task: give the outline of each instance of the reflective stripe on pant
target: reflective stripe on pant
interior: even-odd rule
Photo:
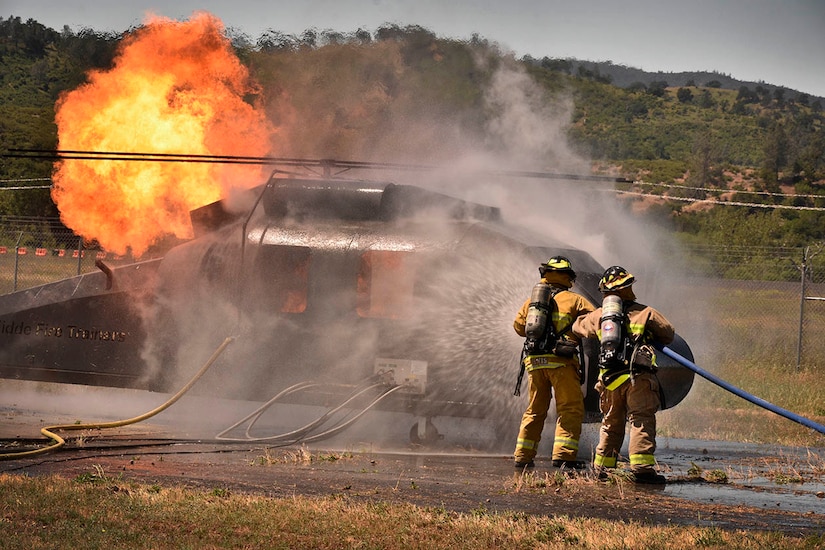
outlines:
[[[630,422],[630,436],[628,448],[631,470],[636,473],[654,471],[655,461],[654,456],[656,445],[656,421],[655,414],[660,405],[658,380],[653,374],[645,373],[635,376],[635,383],[628,381],[613,390],[607,390],[601,382],[597,383],[596,388],[600,395],[600,406],[603,418],[600,430],[600,438],[593,465],[598,468],[610,468],[615,466],[624,439],[626,422]]]
[[[533,369],[529,373],[528,385],[529,393],[529,402],[522,419],[514,457],[517,462],[528,462],[536,456],[541,434],[547,417],[552,396],[555,391],[557,417],[552,455],[552,459],[569,460],[576,460],[584,413],[584,406],[579,377],[576,366],[568,365],[562,367]]]

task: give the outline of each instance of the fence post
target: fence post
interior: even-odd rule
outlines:
[[[808,258],[808,247],[804,247],[802,254],[802,263],[800,267],[801,277],[800,306],[800,312],[798,334],[797,356],[796,363],[796,371],[800,370],[802,349],[805,304],[806,298],[806,286]]]
[[[23,233],[22,230],[19,234],[17,241],[15,245],[15,263],[14,270],[13,287],[13,291],[16,292],[18,284],[19,259],[19,249],[21,240],[22,240]]]
[[[78,249],[78,254],[77,273],[78,277],[81,273],[82,269],[83,242],[83,238],[81,237],[79,238]]]

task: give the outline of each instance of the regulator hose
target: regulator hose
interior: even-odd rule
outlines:
[[[821,433],[825,435],[825,425],[819,424],[797,414],[782,408],[744,391],[734,386],[706,371],[666,346],[656,344],[655,347],[666,355],[697,374],[728,391],[750,402],[777,414]]]
[[[43,454],[57,449],[65,445],[65,440],[54,432],[62,430],[64,431],[90,429],[103,429],[120,427],[136,423],[147,419],[163,411],[180,399],[205,373],[234,339],[233,337],[227,337],[221,344],[193,378],[174,395],[162,405],[148,412],[134,418],[105,423],[83,424],[72,424],[48,426],[41,429],[41,434],[55,442],[48,446],[32,450],[13,453],[0,454],[0,460],[15,459]]]

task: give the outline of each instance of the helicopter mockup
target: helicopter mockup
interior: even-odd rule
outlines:
[[[536,267],[557,253],[570,258],[578,275],[574,288],[596,305],[602,301],[597,285],[604,268],[587,253],[504,222],[498,208],[459,199],[417,186],[331,177],[285,177],[276,170],[265,184],[247,191],[247,209],[233,210],[222,200],[190,212],[196,238],[170,249],[162,258],[112,268],[98,261],[99,271],[0,296],[0,376],[5,378],[168,392],[177,390],[225,336],[235,339],[193,391],[200,395],[261,402],[277,397],[279,403],[333,410],[385,411],[408,416],[412,443],[437,442],[439,419],[462,418],[490,424],[494,433],[510,439],[524,407],[511,392],[518,371],[521,340],[512,330],[512,319],[536,279]],[[663,409],[677,405],[691,389],[693,372],[664,356],[659,359],[659,376],[664,392]],[[598,342],[583,342],[583,392],[590,422],[598,418],[598,396],[593,388],[597,377]],[[691,360],[689,345],[678,335],[670,347]]]

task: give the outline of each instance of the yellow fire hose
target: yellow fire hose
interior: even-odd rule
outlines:
[[[203,375],[212,365],[234,339],[233,337],[227,337],[192,379],[164,404],[148,412],[134,418],[105,423],[87,424],[73,424],[49,426],[41,429],[41,434],[55,442],[51,445],[34,450],[12,453],[0,454],[0,460],[15,459],[43,454],[58,449],[65,444],[65,440],[53,432],[63,430],[104,429],[120,427],[140,422],[158,414],[169,407],[182,397]]]

